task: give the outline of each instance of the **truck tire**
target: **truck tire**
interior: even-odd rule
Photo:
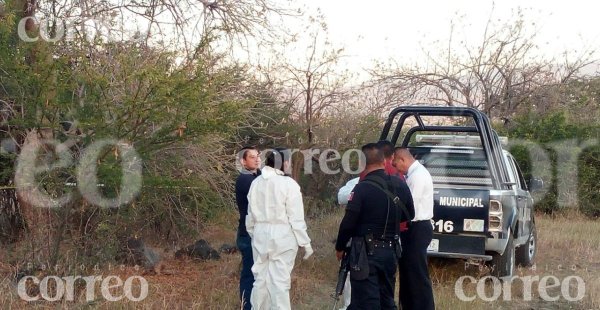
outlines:
[[[537,232],[535,222],[532,222],[532,226],[529,237],[526,243],[520,246],[516,250],[516,263],[521,266],[528,267],[532,266],[537,252]]]
[[[514,273],[515,267],[515,254],[514,239],[511,232],[509,230],[509,238],[504,253],[501,255],[497,253],[492,254],[492,259],[490,263],[491,271],[491,275],[499,278],[512,277]]]

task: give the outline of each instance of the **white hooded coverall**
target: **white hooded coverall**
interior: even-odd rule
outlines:
[[[252,246],[254,262],[252,269],[255,280],[250,298],[253,309],[263,310],[272,309],[291,309],[290,303],[289,292],[291,284],[291,273],[299,247],[310,246],[311,241],[307,233],[307,227],[305,222],[302,198],[300,187],[291,177],[284,176],[282,171],[266,166],[261,170],[262,174],[252,182],[248,195],[248,214],[246,218],[246,228],[252,239]]]

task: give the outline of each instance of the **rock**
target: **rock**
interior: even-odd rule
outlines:
[[[179,250],[175,254],[175,258],[181,259],[185,256],[196,259],[208,260],[209,259],[220,259],[220,256],[217,251],[212,248],[205,240],[201,239],[193,244]]]
[[[153,272],[159,274],[160,272],[161,258],[159,254],[154,250],[150,247],[146,246],[141,238],[129,238],[126,242],[125,252],[124,255],[121,255],[122,260],[127,264],[140,266],[144,268],[145,272]]]

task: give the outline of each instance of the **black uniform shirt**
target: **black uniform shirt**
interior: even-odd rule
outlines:
[[[236,201],[238,209],[240,215],[238,229],[238,233],[242,236],[249,236],[246,229],[245,223],[245,219],[248,212],[248,201],[247,197],[252,182],[255,178],[261,174],[259,169],[255,174],[245,170],[238,177],[235,185]]]
[[[386,224],[386,218],[388,218],[388,223],[385,232],[384,239],[392,239],[397,231],[394,225],[399,225],[400,221],[412,220],[415,214],[414,209],[413,200],[409,189],[405,182],[394,176],[388,176],[382,168],[369,173],[365,178],[373,174],[391,182],[394,187],[388,189],[397,195],[404,204],[409,214],[410,219],[406,219],[403,212],[399,210],[396,214],[395,205],[381,189],[372,184],[362,181],[357,184],[350,196],[346,209],[345,215],[340,225],[336,246],[336,250],[340,251],[344,250],[349,239],[354,236],[363,236],[372,231],[374,238],[381,238]],[[396,218],[397,213],[401,218]],[[389,216],[388,213],[388,203],[389,205]]]

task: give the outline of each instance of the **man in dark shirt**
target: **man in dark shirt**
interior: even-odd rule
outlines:
[[[245,222],[246,216],[248,212],[248,200],[247,196],[252,182],[256,177],[260,175],[260,159],[258,150],[254,147],[245,147],[238,153],[240,162],[242,166],[241,174],[237,179],[235,188],[237,205],[240,216],[239,220],[237,238],[237,246],[242,256],[242,268],[240,278],[240,298],[244,310],[251,310],[250,297],[254,281],[254,277],[251,269],[253,265],[253,256],[251,244],[251,239],[246,229]]]
[[[381,140],[377,142],[378,148],[383,152],[384,158],[384,167],[385,173],[391,176],[395,176],[404,181],[404,176],[392,164],[394,157],[394,144],[387,140]],[[364,179],[366,175],[366,169],[359,175],[360,180]]]
[[[404,220],[411,220],[414,216],[414,208],[411,194],[406,184],[397,177],[389,176],[385,173],[384,157],[383,153],[376,143],[371,143],[362,147],[366,162],[366,171],[365,178],[356,185],[350,196],[345,215],[340,225],[336,246],[336,255],[338,259],[342,258],[344,249],[350,238],[363,238],[371,233],[373,237],[373,255],[367,255],[369,271],[367,279],[361,280],[351,279],[352,294],[349,309],[397,309],[394,300],[395,274],[397,266],[397,258],[394,248],[398,242],[394,239],[399,230],[399,223]],[[405,207],[405,212],[398,209],[390,197],[384,191],[381,187],[387,187],[390,192],[398,197]],[[374,185],[378,180],[384,180],[382,186]]]
[[[404,175],[395,167],[394,167],[392,163],[394,159],[394,148],[395,150],[394,144],[387,140],[380,140],[377,144],[382,151],[384,155],[385,159],[385,170],[386,174],[397,177],[404,180]]]

